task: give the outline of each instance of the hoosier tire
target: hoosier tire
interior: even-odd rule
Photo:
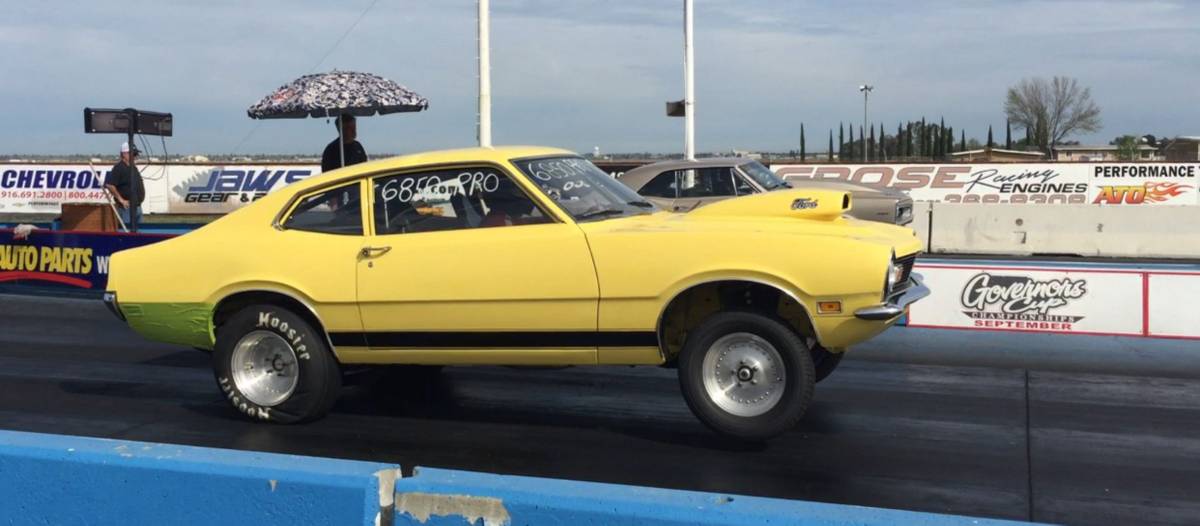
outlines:
[[[214,374],[220,389],[235,409],[252,419],[288,424],[315,420],[325,415],[337,400],[341,387],[341,375],[339,366],[321,333],[299,316],[285,308],[273,305],[252,305],[238,312],[217,330],[213,361]]]
[[[803,340],[788,327],[774,318],[751,312],[723,312],[712,315],[688,335],[679,358],[678,374],[682,392],[689,407],[698,419],[719,434],[737,439],[755,441],[774,437],[793,427],[803,416],[812,399],[815,374],[810,352]]]

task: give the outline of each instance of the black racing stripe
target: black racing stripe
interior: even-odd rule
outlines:
[[[334,346],[364,346],[394,348],[556,348],[579,347],[656,347],[658,343],[654,331],[638,332],[365,332],[336,332],[329,335]]]

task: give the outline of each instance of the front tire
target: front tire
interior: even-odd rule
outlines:
[[[808,346],[787,326],[774,318],[751,312],[723,312],[712,315],[689,334],[679,357],[679,379],[684,398],[697,418],[719,434],[743,440],[764,440],[778,435],[793,427],[804,414],[812,398],[815,374]]]
[[[337,399],[341,388],[341,374],[337,363],[323,336],[301,317],[283,307],[264,304],[250,306],[238,312],[217,330],[213,359],[214,372],[218,385],[231,404],[240,412],[253,419],[287,424],[315,420],[325,415]]]

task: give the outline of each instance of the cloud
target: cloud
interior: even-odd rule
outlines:
[[[1200,14],[1185,2],[1068,0],[886,2],[863,0],[696,0],[697,134],[700,150],[760,149],[785,150],[796,147],[800,122],[807,126],[810,152],[824,147],[827,129],[862,120],[862,100],[855,86],[872,82],[871,120],[893,131],[900,120],[944,117],[971,137],[984,138],[988,124],[1003,129],[1002,99],[1006,87],[1027,76],[1070,75],[1089,86],[1104,111],[1105,130],[1081,140],[1103,142],[1123,133],[1196,134],[1200,110],[1191,99],[1200,78],[1200,49],[1194,37]],[[43,153],[110,151],[111,138],[83,135],[79,121],[83,106],[136,106],[176,113],[173,152],[317,152],[329,140],[330,127],[319,120],[258,123],[245,118],[245,108],[270,90],[311,70],[371,0],[337,3],[317,1],[217,2],[97,0],[73,4],[21,3],[9,7],[0,28],[0,98],[8,102],[7,125],[0,130],[0,151]],[[494,136],[498,143],[541,143],[583,150],[599,145],[604,151],[679,151],[682,121],[665,117],[663,102],[682,98],[682,2],[675,0],[508,0],[492,2]],[[429,112],[362,120],[360,133],[369,150],[401,152],[472,144],[475,136],[475,3],[471,0],[408,2],[379,0],[357,27],[317,68],[373,71],[398,81],[431,98]]]

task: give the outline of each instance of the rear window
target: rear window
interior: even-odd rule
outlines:
[[[358,182],[349,184],[304,197],[294,209],[282,225],[285,229],[344,235],[362,235],[361,206],[360,186]]]

